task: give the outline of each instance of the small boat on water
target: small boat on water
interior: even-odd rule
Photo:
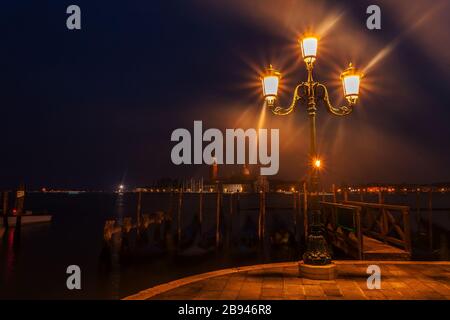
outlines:
[[[46,214],[32,214],[31,212],[27,213],[23,215],[21,215],[21,225],[25,225],[43,223],[47,223],[51,222],[52,218],[52,215]],[[8,216],[8,227],[12,227],[16,226],[18,216]],[[0,221],[0,226],[3,226],[3,218],[1,218]]]
[[[8,191],[3,192],[2,200],[3,204],[1,209],[0,220],[0,226],[6,227],[5,223],[5,213],[7,218],[7,227],[15,227],[20,216],[20,225],[25,225],[43,223],[49,223],[52,219],[52,215],[45,213],[38,214],[33,212],[29,210],[25,210],[24,205],[26,193],[25,185],[21,184],[15,194],[14,208],[10,209],[9,193]]]

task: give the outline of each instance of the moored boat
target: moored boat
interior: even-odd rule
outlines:
[[[52,218],[52,215],[46,214],[23,214],[25,215],[21,215],[21,225],[25,225],[43,223],[47,223],[51,222]],[[8,227],[12,227],[16,226],[18,216],[8,216]],[[3,219],[0,219],[0,226],[3,226]]]

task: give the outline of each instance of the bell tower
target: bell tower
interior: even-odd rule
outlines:
[[[216,158],[214,158],[214,161],[212,165],[211,164],[210,174],[210,178],[211,182],[217,182],[218,180],[218,166]]]

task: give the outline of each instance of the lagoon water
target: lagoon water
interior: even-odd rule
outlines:
[[[37,212],[47,211],[54,216],[51,224],[23,226],[19,234],[16,230],[12,229],[4,233],[1,239],[0,254],[0,299],[24,298],[29,299],[118,299],[155,285],[186,276],[229,267],[277,261],[296,261],[301,255],[301,249],[296,246],[266,247],[262,249],[250,249],[233,244],[226,249],[214,250],[200,256],[184,256],[162,252],[148,252],[135,248],[131,250],[132,254],[125,259],[112,259],[113,263],[102,258],[103,238],[103,227],[106,219],[119,219],[126,216],[134,217],[136,210],[136,194],[128,193],[122,195],[106,193],[56,194],[28,193],[25,208]],[[272,194],[267,196],[267,232],[269,236],[278,230],[287,230],[293,233],[293,195],[279,194]],[[231,243],[239,243],[244,237],[253,238],[256,234],[258,195],[243,195],[241,199],[241,210],[239,215],[234,214],[232,224]],[[184,194],[181,224],[184,238],[188,238],[193,232],[192,224],[198,209],[198,194]],[[142,213],[148,213],[169,210],[169,194],[144,194],[142,204]],[[204,194],[204,235],[214,240],[215,220],[215,194]],[[68,290],[66,286],[66,268],[70,265],[78,265],[81,269],[81,290]],[[450,232],[450,211],[434,211],[433,219],[447,239]],[[415,194],[403,195],[386,195],[385,203],[407,204],[414,208],[416,204]],[[433,194],[433,206],[437,208],[450,208],[450,194]],[[224,217],[229,211],[229,196],[224,196],[223,207]],[[413,234],[417,232],[414,225],[415,211],[411,210]],[[426,195],[422,195],[421,207],[426,207],[427,203]],[[364,200],[376,202],[376,196]]]

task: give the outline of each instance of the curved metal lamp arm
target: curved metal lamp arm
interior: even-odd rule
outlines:
[[[278,99],[273,102],[275,103],[269,104],[270,109],[274,114],[279,115],[287,115],[291,113],[294,109],[298,100],[299,100],[303,97],[299,93],[299,89],[305,85],[304,81],[298,85],[297,86],[294,91],[294,95],[291,104],[288,108],[284,108],[280,106],[277,106],[276,103]]]
[[[339,107],[334,107],[331,103],[329,97],[328,91],[325,85],[319,83],[318,82],[317,87],[321,87],[323,90],[323,95],[322,99],[326,106],[328,111],[333,114],[339,116],[345,116],[350,114],[353,110],[353,104],[350,104]]]

